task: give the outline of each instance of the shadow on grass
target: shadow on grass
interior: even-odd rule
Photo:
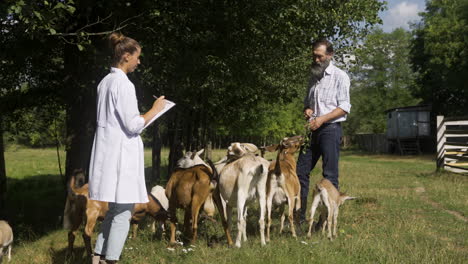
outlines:
[[[8,178],[7,182],[6,209],[5,214],[14,231],[16,241],[34,241],[50,232],[61,228],[62,217],[65,201],[66,194],[64,185],[60,175],[35,175],[20,179],[16,179]]]
[[[52,257],[52,261],[51,264],[74,264],[91,263],[91,258],[86,255],[84,247],[75,247],[72,256],[68,255],[67,249],[65,248],[56,251],[52,249],[50,253]]]
[[[21,179],[7,178],[7,186],[6,203],[4,215],[6,220],[10,223],[14,231],[15,237],[15,242],[33,242],[53,231],[62,229],[63,212],[66,198],[66,188],[60,175],[43,174],[28,176]],[[146,185],[148,189],[157,184],[164,186],[167,181],[166,176],[167,173],[162,173],[162,177],[156,182],[151,182]],[[145,168],[146,176],[151,175],[151,168]],[[161,171],[167,171],[167,167],[161,167]],[[81,238],[81,235],[76,236]]]
[[[441,177],[446,178],[454,177],[467,176],[467,174],[461,174],[455,173],[441,169],[440,170],[436,170],[429,172],[422,173],[418,173],[417,172],[416,177],[425,178],[437,178]]]

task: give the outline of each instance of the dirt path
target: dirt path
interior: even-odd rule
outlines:
[[[422,200],[429,204],[435,208],[442,210],[454,216],[464,222],[468,222],[468,217],[466,217],[462,214],[459,212],[451,210],[445,208],[439,203],[430,199],[426,194],[426,191],[424,187],[418,187],[414,189],[416,193],[420,194]]]

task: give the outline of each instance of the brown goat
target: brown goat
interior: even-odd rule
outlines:
[[[184,223],[184,231],[187,236],[191,232],[192,236],[191,243],[195,242],[197,238],[198,220],[199,211],[208,197],[216,187],[217,172],[212,162],[208,161],[211,168],[207,167],[204,165],[197,165],[189,168],[181,169],[176,169],[171,175],[166,187],[166,195],[169,200],[169,216],[171,231],[170,246],[175,246],[176,242],[175,236],[177,220],[176,212],[177,208],[181,208],[185,210]],[[190,220],[192,224],[190,229]]]
[[[68,238],[68,251],[70,255],[73,251],[73,246],[77,231],[83,222],[85,223],[84,233],[82,235],[84,241],[86,253],[90,256],[92,255],[91,238],[97,221],[102,221],[104,218],[108,210],[108,203],[89,199],[88,183],[80,187],[75,187],[75,174],[70,178],[69,188],[64,214],[64,228],[69,229]],[[165,221],[167,218],[167,212],[153,195],[148,194],[149,203],[135,203],[134,212],[131,219],[133,226],[133,237],[136,237],[136,228],[140,220],[147,214],[151,215],[156,221]]]
[[[282,215],[281,216],[280,234],[283,230],[285,217],[284,207],[284,203],[288,202],[288,217],[293,237],[297,238],[294,223],[294,210],[299,210],[301,205],[300,200],[300,185],[298,177],[296,173],[296,162],[294,154],[301,146],[303,142],[303,136],[293,136],[295,137],[284,138],[279,145],[270,146],[265,148],[268,151],[278,151],[276,160],[270,163],[267,182],[267,225],[266,240],[269,241],[270,237],[271,215],[273,203],[280,206]]]

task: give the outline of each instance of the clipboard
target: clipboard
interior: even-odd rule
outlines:
[[[166,99],[165,98],[166,103],[164,108],[149,121],[144,127],[145,128],[147,127],[166,112],[176,105],[175,103]]]

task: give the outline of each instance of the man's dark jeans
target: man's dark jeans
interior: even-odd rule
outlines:
[[[338,179],[339,170],[338,166],[340,146],[342,132],[341,123],[325,123],[317,130],[312,132],[310,146],[302,146],[308,148],[304,150],[301,149],[297,164],[297,175],[298,175],[301,187],[301,205],[300,220],[305,220],[306,218],[305,214],[307,210],[307,198],[309,190],[309,175],[315,166],[320,157],[322,158],[323,177],[331,181],[336,188],[338,189],[339,184]]]

